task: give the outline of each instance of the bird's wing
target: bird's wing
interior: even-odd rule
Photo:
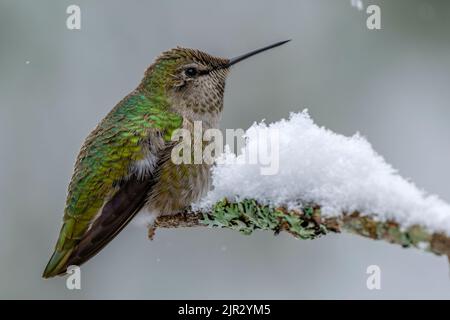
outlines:
[[[181,126],[182,119],[176,114],[162,112],[160,108],[152,107],[151,102],[145,96],[135,93],[126,97],[108,114],[86,140],[78,156],[68,193],[63,224],[54,252],[44,272],[43,277],[50,277],[65,272],[69,262],[72,264],[84,262],[95,254],[117,235],[139,210],[143,205],[149,190],[153,184],[155,163],[151,164],[145,175],[135,173],[134,166],[137,162],[146,158],[157,159],[162,151],[167,148],[172,131]]]
[[[101,214],[95,220],[74,249],[71,254],[62,273],[71,265],[75,265],[79,266],[88,260],[100,251],[105,246],[126,226],[145,204],[149,193],[152,187],[158,178],[159,170],[155,168],[155,171],[143,179],[134,174],[121,184],[119,189],[105,204],[101,210]],[[159,163],[163,163],[168,160],[173,144],[169,144],[160,152]],[[156,168],[162,167],[157,163]]]
[[[124,182],[120,188],[109,201],[106,202],[98,218],[94,221],[89,229],[83,236],[72,252],[65,266],[74,265],[80,265],[85,262],[101,250],[105,246],[125,227],[144,205],[148,194],[153,184],[154,179],[151,177],[144,179],[138,179],[136,175]]]

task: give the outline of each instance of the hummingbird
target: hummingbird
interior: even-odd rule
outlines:
[[[101,121],[85,140],[78,155],[68,190],[62,225],[54,251],[43,273],[44,278],[65,274],[69,265],[79,266],[94,256],[103,248],[140,212],[148,213],[151,222],[159,216],[180,213],[200,198],[209,190],[211,183],[210,164],[175,164],[171,159],[171,152],[177,143],[171,140],[174,131],[181,128],[193,131],[193,121],[201,121],[203,129],[218,128],[223,106],[225,83],[231,66],[252,56],[291,41],[287,39],[230,59],[213,56],[199,50],[179,47],[161,53],[147,69],[139,86],[119,102]]]

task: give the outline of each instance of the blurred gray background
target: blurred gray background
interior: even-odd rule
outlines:
[[[64,278],[42,280],[41,274],[52,250],[59,231],[67,187],[75,157],[84,138],[100,119],[123,97],[137,86],[145,69],[159,52],[178,45],[199,48],[215,55],[233,56],[279,40],[293,38],[289,44],[253,58],[234,68],[227,84],[222,128],[245,128],[258,120],[274,121],[307,107],[316,122],[342,134],[361,132],[390,163],[419,186],[450,201],[450,128],[448,124],[450,115],[450,1],[417,0],[363,1],[364,5],[377,4],[381,7],[382,31],[369,31],[365,24],[367,14],[352,7],[349,0],[236,1],[105,1],[46,1],[0,0],[0,298],[46,299],[141,298],[450,298],[449,269],[446,258],[345,234],[327,236],[315,241],[298,241],[285,234],[275,237],[271,233],[258,232],[249,237],[231,231],[202,229],[158,230],[154,242],[147,241],[145,228],[130,225],[97,256],[82,268],[82,290],[67,291]],[[81,31],[66,29],[66,7],[74,3],[81,7]],[[381,290],[368,291],[366,269],[371,263],[381,267]]]

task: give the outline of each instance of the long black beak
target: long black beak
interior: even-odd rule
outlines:
[[[289,40],[291,39],[287,40],[281,41],[265,47],[258,49],[242,55],[235,57],[230,59],[229,62],[226,67],[229,67],[235,64],[252,56],[267,50],[280,46],[292,40]]]

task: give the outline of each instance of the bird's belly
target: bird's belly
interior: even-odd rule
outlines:
[[[210,165],[204,164],[186,164],[174,165],[171,161],[167,161],[161,169],[160,175],[158,180],[150,192],[145,210],[157,216],[162,215],[167,215],[180,213],[188,207],[194,202],[198,201],[209,190],[211,183]]]

